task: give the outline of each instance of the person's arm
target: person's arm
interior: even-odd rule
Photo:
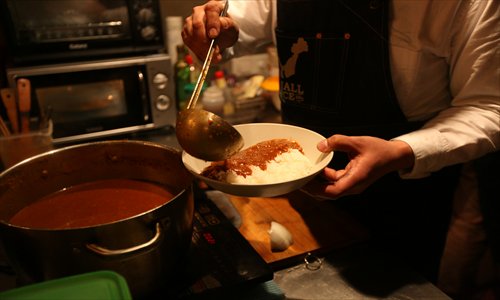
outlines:
[[[232,46],[238,39],[239,29],[237,24],[229,15],[225,17],[220,16],[224,6],[224,2],[212,0],[203,5],[197,6],[193,8],[193,13],[185,19],[184,25],[181,35],[184,43],[196,56],[199,60],[204,60],[210,46],[211,40],[216,38],[217,42],[213,60],[214,64],[222,60],[222,52],[227,48]]]
[[[452,36],[448,61],[450,82],[451,106],[443,110],[436,116],[427,122],[422,129],[396,138],[410,145],[415,156],[415,162],[413,168],[400,171],[400,175],[405,178],[416,178],[425,176],[446,166],[473,160],[490,152],[497,151],[500,147],[500,58],[499,54],[500,36],[500,17],[498,13],[500,9],[500,2],[493,0],[462,3],[468,7],[458,13],[453,23],[455,27]]]
[[[233,57],[265,51],[265,46],[271,44],[274,30],[273,25],[275,5],[274,0],[247,1],[237,0],[233,0],[229,2],[228,17],[218,17],[224,5],[224,1],[210,1],[203,5],[194,7],[192,15],[187,17],[185,21],[182,36],[184,42],[189,49],[196,55],[198,59],[203,60],[208,50],[211,38],[217,38],[218,47],[213,58],[214,63],[220,62],[223,58],[228,59]]]

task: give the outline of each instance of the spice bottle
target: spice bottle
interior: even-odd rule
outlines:
[[[188,65],[189,69],[189,82],[192,83],[196,83],[198,79],[200,72],[199,68],[198,68],[195,66],[193,58],[190,54],[186,54],[185,56],[185,60]]]

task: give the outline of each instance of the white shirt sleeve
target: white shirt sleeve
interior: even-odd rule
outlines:
[[[275,0],[261,0],[257,1],[251,0],[231,0],[228,11],[228,15],[232,17],[237,23],[240,29],[238,42],[226,51],[224,58],[227,59],[244,55],[265,52],[267,47],[273,43],[274,39],[274,30],[275,23],[274,21],[276,5]]]
[[[415,154],[415,163],[413,169],[399,173],[404,178],[416,178],[423,177],[446,166],[473,160],[489,152],[496,151],[500,148],[500,58],[499,54],[500,36],[500,1],[492,0],[478,0],[474,1],[463,1],[451,22],[454,26],[446,48],[442,52],[449,66],[448,81],[448,87],[451,98],[449,105],[440,111],[424,125],[422,129],[394,138],[409,143]],[[427,65],[417,66],[414,68],[432,68]],[[426,89],[426,85],[422,84],[419,89]],[[441,40],[447,41],[444,35]],[[433,81],[432,77],[426,81]],[[439,77],[439,73],[434,76]]]

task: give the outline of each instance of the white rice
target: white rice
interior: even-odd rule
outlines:
[[[227,183],[240,184],[268,184],[293,180],[303,177],[311,173],[313,166],[312,162],[303,154],[298,149],[290,149],[290,150],[277,156],[274,160],[267,163],[267,169],[263,170],[256,166],[251,166],[252,174],[245,177],[237,174],[232,171],[228,171],[226,179]]]

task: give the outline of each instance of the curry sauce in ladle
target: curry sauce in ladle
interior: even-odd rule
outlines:
[[[209,49],[192,95],[186,109],[179,111],[176,122],[176,133],[177,139],[181,147],[189,154],[197,158],[209,161],[216,161],[223,160],[233,155],[243,147],[243,139],[238,131],[221,117],[205,110],[195,108],[197,102],[201,92],[202,87],[207,75],[215,49],[215,39],[212,39]],[[220,16],[225,16],[228,8],[228,0],[226,0],[224,8],[221,12]]]

